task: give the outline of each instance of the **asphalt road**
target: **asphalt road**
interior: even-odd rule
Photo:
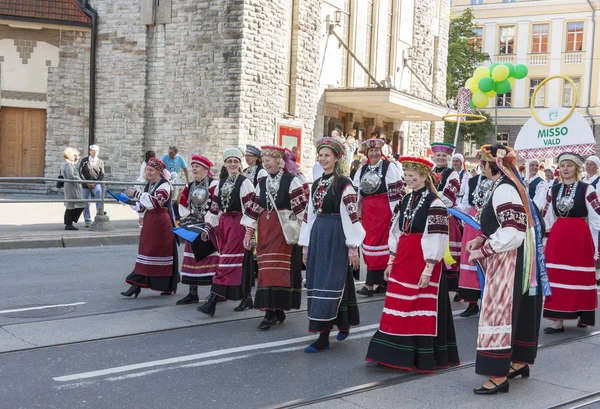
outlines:
[[[182,329],[162,330],[150,333],[13,352],[0,353],[0,408],[191,408],[216,406],[226,408],[259,408],[277,406],[293,400],[317,398],[343,389],[400,376],[409,378],[415,375],[384,368],[366,367],[364,358],[369,340],[378,325],[384,298],[379,298],[360,305],[361,323],[344,343],[333,340],[331,350],[317,354],[306,354],[302,349],[316,337],[308,333],[306,312],[289,313],[286,321],[265,332],[255,330],[261,318],[240,316],[230,311],[234,303],[221,304],[217,313],[231,320],[217,323],[200,316],[197,325]],[[136,246],[26,250],[0,252],[0,278],[2,282],[0,302],[0,328],[48,320],[65,320],[61,331],[70,331],[68,317],[88,317],[92,326],[95,319],[119,312],[128,312],[132,326],[140,309],[162,309],[173,304],[175,298],[144,293],[136,300],[122,298],[119,294],[126,286],[123,280],[133,266]],[[455,319],[461,362],[466,363],[474,360],[477,319]],[[2,312],[34,305],[80,304],[60,315],[25,317]],[[573,324],[566,333],[550,336],[540,334],[540,344],[547,344],[584,335],[594,329],[575,329]],[[465,307],[460,304],[454,304],[456,315]],[[181,307],[187,311],[196,309],[193,305]]]

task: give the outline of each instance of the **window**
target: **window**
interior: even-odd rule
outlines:
[[[539,90],[536,96],[535,107],[545,107],[545,99],[546,85]],[[531,99],[535,90],[538,86],[544,79],[538,78],[530,79],[529,102],[529,107],[531,104]]]
[[[562,100],[563,102],[563,106],[568,107],[572,107],[575,96],[572,85],[565,80],[563,90],[563,96]],[[581,78],[572,78],[573,81],[580,96],[581,84]],[[579,106],[579,100],[578,103]]]
[[[290,0],[288,10],[287,8],[286,23],[286,35],[284,43],[285,46],[284,51],[284,55],[286,59],[283,72],[284,94],[284,106],[283,108],[286,113],[291,113],[292,109],[291,94],[291,87],[292,77],[291,73],[292,55],[292,44],[293,38],[292,34],[293,18],[294,0]]]
[[[387,66],[386,71],[386,76],[392,76],[392,63],[391,59],[392,55],[391,51],[393,30],[394,1],[390,0],[388,2],[387,19],[386,34],[386,38],[385,61]]]
[[[472,30],[473,31],[473,35],[474,36],[469,39],[471,51],[475,51],[476,50],[480,52],[482,52],[483,39],[482,36],[483,32],[483,28],[481,27],[477,27]]]
[[[350,0],[344,0],[344,13],[342,13],[341,24],[342,38],[345,44],[349,45],[350,16]],[[340,87],[349,87],[348,80],[348,59],[349,55],[347,50],[344,48],[342,51],[341,66]]]
[[[499,28],[499,34],[500,39],[499,46],[499,54],[514,54],[514,44],[515,30],[515,26],[503,26]]]
[[[548,53],[548,40],[549,24],[534,24],[532,28],[532,53]]]
[[[371,70],[371,45],[373,30],[374,4],[372,0],[367,1],[367,22],[366,26],[365,47],[365,57],[364,64],[368,72]],[[364,84],[367,88],[370,84],[371,80],[369,76],[365,72],[364,79]]]
[[[471,0],[471,5],[481,5],[483,4],[483,0]]]
[[[496,139],[496,143],[499,144],[501,144],[507,146],[509,145],[509,140],[510,134],[507,132],[499,132],[501,133],[497,133]]]
[[[496,104],[499,107],[511,107],[512,105],[512,92],[509,92],[503,95],[497,95]]]
[[[583,32],[584,22],[576,22],[572,23],[567,23],[567,40],[566,51],[569,52],[578,51],[582,51],[583,45]]]

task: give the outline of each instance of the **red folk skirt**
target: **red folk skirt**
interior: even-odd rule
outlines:
[[[366,232],[366,236],[362,246],[363,257],[368,270],[386,270],[389,259],[389,250],[388,246],[389,230],[392,215],[387,192],[382,194],[364,197],[362,200],[362,225]]]
[[[140,239],[134,272],[139,275],[153,277],[168,277],[173,275],[174,245],[175,236],[172,232],[172,225],[171,216],[167,208],[162,207],[160,208],[147,211],[144,216],[144,223],[140,235]]]
[[[182,284],[195,285],[212,285],[212,277],[213,277],[219,264],[219,253],[215,252],[207,257],[197,262],[193,252],[191,243],[186,240],[181,270]]]
[[[588,224],[584,218],[558,218],[551,231],[546,246],[546,258],[548,275],[553,295],[546,297],[544,304],[544,317],[553,320],[574,319],[581,317],[581,323],[585,325],[594,325],[594,312],[598,305],[598,298],[596,282],[594,257],[595,249]]]
[[[423,289],[419,288],[418,284],[423,271],[426,265],[421,246],[422,234],[413,233],[407,236],[402,236],[399,241],[398,248],[388,283],[387,292],[380,327],[380,331],[386,334],[400,336],[437,336],[438,294],[441,270],[441,263],[437,264],[433,270],[429,286]]]
[[[245,235],[246,229],[240,222],[242,217],[242,212],[228,212],[221,215],[218,227],[218,236],[219,250],[220,254],[218,267],[212,281],[213,285],[213,293],[215,286],[241,286],[242,280],[242,267],[244,256],[243,240]]]
[[[260,215],[258,221],[258,229],[260,237],[257,247],[258,277],[258,288],[273,287],[280,287],[291,288],[291,283],[290,270],[293,245],[287,244],[277,215],[274,211],[267,218],[267,212],[263,211]]]
[[[465,223],[462,237],[462,241],[460,262],[459,285],[459,297],[468,302],[477,302],[480,297],[481,287],[476,266],[468,264],[469,254],[466,249],[466,244],[482,234],[480,230],[476,230],[466,223]],[[472,216],[476,215],[477,211],[475,207],[472,207],[468,214]]]

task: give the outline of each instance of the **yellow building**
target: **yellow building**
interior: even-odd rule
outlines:
[[[600,103],[599,97],[600,91],[600,27],[596,27],[600,11],[600,0],[451,0],[454,11],[460,13],[472,7],[477,27],[474,33],[473,44],[491,57],[489,62],[525,64],[529,67],[529,75],[525,79],[517,81],[511,93],[501,96],[491,102],[487,112],[494,116],[495,104],[498,108],[497,135],[490,135],[490,142],[508,143],[512,146],[521,127],[531,116],[530,99],[537,85],[544,79],[553,75],[566,75],[572,78],[579,90],[580,96],[576,110],[583,115],[594,129],[597,142],[600,134]],[[536,96],[535,106],[546,107],[572,106],[574,95],[571,85],[563,80],[552,80]],[[472,154],[473,147],[465,147],[466,154]]]

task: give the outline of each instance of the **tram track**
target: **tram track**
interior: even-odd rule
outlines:
[[[404,373],[379,381],[366,383],[337,391],[323,396],[289,401],[270,406],[266,409],[285,409],[298,408],[342,398],[356,394],[398,385],[406,384],[420,379],[433,377],[475,367],[475,361],[470,361],[448,369],[427,375],[415,373]],[[600,402],[600,391],[588,395],[571,400],[552,407],[547,409],[572,409],[585,408],[592,404]],[[581,341],[599,335],[600,331],[595,332],[582,335],[545,344],[539,347],[539,350],[545,350]]]

